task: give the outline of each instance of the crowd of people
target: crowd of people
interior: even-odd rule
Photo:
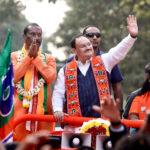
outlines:
[[[132,14],[127,17],[127,28],[129,35],[124,38],[119,44],[112,48],[106,53],[102,52],[99,47],[102,39],[100,29],[93,25],[89,25],[84,28],[82,33],[77,35],[72,38],[70,43],[73,54],[74,54],[60,70],[57,76],[56,69],[56,63],[54,58],[50,55],[43,52],[40,47],[42,40],[42,29],[37,23],[28,24],[24,29],[23,36],[24,44],[20,50],[16,51],[11,54],[13,64],[15,88],[14,95],[14,119],[24,114],[47,114],[54,115],[55,120],[61,123],[64,119],[64,116],[89,117],[94,118],[108,118],[111,124],[110,129],[110,139],[112,143],[112,149],[118,150],[133,149],[150,149],[150,132],[148,127],[150,123],[150,113],[146,111],[150,108],[149,102],[150,74],[150,64],[145,65],[145,80],[141,88],[131,94],[128,99],[123,116],[126,118],[133,120],[146,120],[142,128],[136,131],[136,136],[128,134],[126,126],[121,123],[121,119],[123,111],[123,95],[121,83],[123,79],[122,75],[117,65],[122,60],[123,60],[131,49],[137,39],[138,33],[138,27],[136,19]],[[13,132],[13,143],[0,144],[0,150],[8,150],[12,149],[17,150],[29,150],[27,149],[48,150],[59,149],[61,146],[61,139],[53,139],[50,132],[55,130],[55,123],[49,122],[27,121],[18,125]],[[64,124],[64,131],[76,132],[80,127],[72,124]],[[93,150],[93,147],[82,146],[76,149],[79,150]],[[56,80],[51,99],[51,91],[50,84]],[[111,95],[111,86],[113,90],[114,98]]]

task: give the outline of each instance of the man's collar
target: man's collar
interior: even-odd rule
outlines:
[[[98,47],[98,50],[96,54],[96,56],[104,54],[103,53]]]
[[[79,60],[76,59],[76,56],[75,58],[75,62],[76,60],[77,65],[83,65],[87,64],[91,62],[93,57],[91,57],[88,61],[87,59],[85,64],[84,64]]]

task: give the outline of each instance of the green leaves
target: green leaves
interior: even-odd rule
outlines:
[[[25,6],[19,1],[13,0],[1,0],[0,3],[0,18],[1,22],[0,31],[0,49],[2,49],[2,45],[4,41],[5,37],[5,36],[7,33],[8,28],[10,28],[12,32],[12,51],[18,50],[21,46],[22,47],[23,42],[22,37],[23,30],[25,25],[27,24],[27,20],[25,19],[24,15],[21,14],[22,10],[24,10]]]
[[[102,37],[102,41],[100,47],[103,51],[107,52],[111,48],[121,41],[128,33],[126,27],[126,17],[130,14],[134,14],[137,18],[139,29],[139,33],[138,38],[136,42],[131,51],[127,56],[125,60],[122,61],[119,65],[121,70],[124,77],[123,85],[124,93],[127,95],[132,91],[140,87],[143,81],[144,77],[144,66],[149,62],[150,54],[149,42],[150,36],[150,12],[149,8],[150,4],[150,0],[122,0],[124,1],[118,0],[112,0],[114,1],[106,0],[83,0],[79,1],[73,0],[66,0],[66,2],[71,9],[67,12],[66,11],[66,16],[56,32],[54,34],[49,40],[57,47],[64,47],[66,50],[66,54],[71,54],[71,50],[69,44],[69,42],[74,35],[82,31],[85,26],[93,24],[99,27],[103,36]],[[58,38],[62,40],[57,41]]]

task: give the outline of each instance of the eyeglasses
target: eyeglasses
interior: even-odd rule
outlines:
[[[90,38],[93,38],[95,35],[98,39],[99,38],[101,37],[101,34],[99,33],[87,33],[86,36]]]

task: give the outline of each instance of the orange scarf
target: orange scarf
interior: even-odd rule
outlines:
[[[78,92],[77,75],[77,65],[75,59],[75,57],[71,62],[66,65],[65,76],[65,84],[67,99],[67,112],[69,115],[78,116],[82,116],[80,105]],[[105,97],[110,97],[110,94],[108,80],[106,71],[102,59],[101,61],[101,57],[97,57],[93,56],[91,63],[91,64],[97,87],[99,96],[99,101]]]
[[[30,66],[29,67],[26,73],[25,72],[24,81],[24,87],[25,91],[29,91],[31,86],[32,76],[33,78],[34,71],[37,72],[37,70],[33,68],[35,67],[32,65]],[[44,86],[42,86],[38,94],[38,103],[36,111],[36,114],[44,114],[44,110],[43,106],[44,100]],[[25,57],[28,53],[28,50],[25,49],[25,43],[22,49],[24,55]],[[41,54],[41,49],[39,49],[38,54],[39,57]],[[38,79],[38,75],[36,75],[37,81]],[[25,98],[24,96],[23,99]]]

